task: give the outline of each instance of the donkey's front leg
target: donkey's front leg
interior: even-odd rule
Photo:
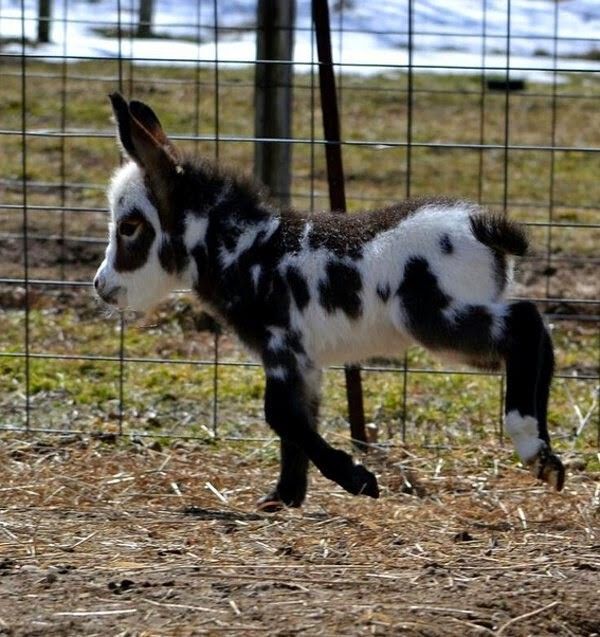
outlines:
[[[267,494],[259,499],[257,506],[261,511],[272,512],[280,510],[284,507],[300,507],[305,499],[308,481],[308,471],[309,459],[302,449],[295,443],[282,438],[280,442],[280,476],[276,486]]]
[[[268,512],[280,510],[283,506],[298,507],[303,503],[307,492],[309,459],[305,452],[295,442],[282,438],[280,441],[281,467],[279,480],[275,488],[259,500],[258,509]],[[322,374],[320,369],[310,367],[304,370],[303,383],[305,390],[305,400],[309,413],[311,429],[318,431],[318,420]]]
[[[265,413],[267,422],[281,438],[284,444],[291,450],[293,444],[306,455],[317,467],[325,477],[334,481],[347,491],[355,495],[362,494],[377,498],[379,491],[375,476],[361,465],[356,465],[349,454],[332,447],[318,434],[314,427],[312,410],[306,399],[308,387],[297,371],[279,367],[274,374],[268,370],[265,397]]]

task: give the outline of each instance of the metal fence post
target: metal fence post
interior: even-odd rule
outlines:
[[[292,116],[293,50],[296,0],[282,0],[278,2],[267,0],[259,0],[257,8],[257,63],[255,69],[255,134],[256,138],[290,139],[291,135]],[[290,200],[291,180],[291,159],[292,145],[288,142],[274,142],[256,141],[254,146],[255,152],[255,177],[269,187],[272,195],[277,198],[282,205],[288,205]],[[276,60],[285,61],[281,64],[272,63]],[[262,60],[269,61],[261,64]]]
[[[152,21],[154,10],[154,0],[141,0],[139,7],[139,20],[136,35],[141,38],[149,38],[152,34]]]
[[[331,211],[346,212],[345,185],[340,140],[340,124],[332,59],[329,12],[327,0],[313,0],[312,7],[316,36],[319,65],[319,74],[322,112],[326,144],[325,148],[328,178]],[[354,444],[360,449],[366,450],[367,437],[366,433],[360,367],[354,366],[345,366],[346,387],[351,433]]]
[[[39,0],[38,5],[38,14],[37,37],[39,43],[50,43],[51,15],[51,0]]]

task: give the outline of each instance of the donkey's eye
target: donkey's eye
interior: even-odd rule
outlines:
[[[118,230],[120,235],[128,237],[132,237],[141,225],[141,221],[124,221],[119,224]]]

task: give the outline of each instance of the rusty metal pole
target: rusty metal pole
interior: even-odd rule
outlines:
[[[331,211],[346,212],[346,203],[344,177],[341,149],[340,123],[332,58],[328,0],[313,0],[312,4],[313,20],[315,28],[319,66],[319,77],[324,134],[326,142],[325,148]],[[363,451],[367,449],[367,441],[360,370],[359,366],[345,366],[346,387],[351,435],[355,446]]]

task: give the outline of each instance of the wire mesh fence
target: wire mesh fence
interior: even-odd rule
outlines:
[[[328,202],[314,29],[300,1],[295,28],[296,56],[285,63],[293,66],[293,135],[278,140],[257,138],[254,127],[255,7],[249,1],[236,8],[216,0],[180,3],[175,13],[157,14],[149,37],[138,38],[138,3],[103,0],[100,4],[54,2],[49,46],[35,44],[37,17],[31,2],[0,2],[1,121],[0,227],[1,365],[0,429],[21,431],[98,432],[144,436],[262,438],[262,371],[240,350],[231,336],[202,315],[184,290],[143,322],[107,316],[93,298],[90,283],[106,244],[105,182],[119,161],[106,94],[114,90],[146,100],[157,109],[170,136],[184,149],[251,174],[254,145],[265,141],[292,146],[290,203],[300,209],[325,209]],[[600,143],[598,39],[561,34],[562,3],[554,2],[537,9],[547,29],[528,32],[514,16],[518,2],[481,0],[480,12],[463,28],[429,28],[425,20],[427,5],[417,0],[388,3],[403,13],[403,28],[356,24],[353,2],[336,2],[331,17],[349,211],[375,207],[409,196],[434,195],[466,197],[509,215],[527,225],[535,251],[519,263],[515,297],[536,300],[552,325],[558,360],[550,423],[565,445],[600,444],[599,374],[600,362]],[[469,435],[476,440],[493,430],[502,436],[503,374],[475,372],[439,363],[412,349],[404,358],[371,361],[363,366],[366,416],[381,433],[380,440],[420,435],[424,442],[450,444]],[[323,419],[333,429],[344,424],[342,370],[328,371]],[[358,51],[367,38],[389,39],[397,53],[382,60]],[[469,40],[469,56],[455,55],[456,44]],[[439,54],[431,55],[431,42],[447,42]],[[527,58],[521,51],[526,42],[534,50]]]

